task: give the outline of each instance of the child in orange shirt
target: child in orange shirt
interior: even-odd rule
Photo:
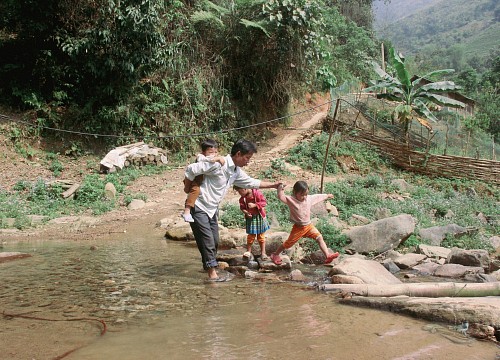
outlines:
[[[257,189],[245,189],[234,186],[234,189],[240,194],[239,205],[240,203],[240,208],[245,215],[246,222],[247,242],[247,251],[250,252],[256,237],[260,246],[261,252],[261,260],[270,260],[266,253],[265,242],[265,233],[270,227],[267,221],[265,207],[267,205],[267,201],[261,191]]]
[[[338,252],[330,254],[321,234],[311,222],[310,216],[311,214],[311,207],[315,204],[334,197],[332,194],[322,194],[308,195],[309,189],[307,183],[303,181],[297,181],[293,186],[292,196],[288,196],[284,194],[284,186],[280,185],[277,189],[278,198],[289,207],[290,213],[290,219],[294,224],[291,232],[287,240],[271,255],[271,259],[275,265],[282,265],[282,260],[280,256],[281,252],[293,246],[301,238],[306,237],[314,239],[318,244],[326,258],[325,265],[330,263],[339,256]]]
[[[187,222],[193,222],[194,220],[191,214],[191,208],[194,207],[195,202],[198,197],[200,193],[200,186],[203,179],[203,175],[197,175],[193,181],[189,180],[188,178],[184,178],[184,192],[188,195],[185,202],[185,206],[184,211],[181,216]],[[198,154],[196,158],[196,162],[205,161],[214,162],[218,162],[224,166],[225,160],[223,156],[218,156],[218,145],[216,141],[211,139],[205,139],[201,144],[201,153]]]

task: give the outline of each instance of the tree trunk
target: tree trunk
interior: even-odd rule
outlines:
[[[500,282],[492,282],[490,283],[414,283],[390,285],[368,284],[326,284],[319,287],[319,290],[349,293],[355,295],[375,297],[387,297],[403,295],[414,297],[471,297],[494,296],[500,296]]]

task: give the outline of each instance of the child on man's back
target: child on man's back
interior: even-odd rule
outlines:
[[[185,206],[184,211],[181,215],[186,222],[192,222],[194,221],[191,214],[191,208],[194,207],[196,199],[197,199],[200,193],[200,186],[203,179],[203,175],[199,175],[192,181],[186,178],[183,179],[184,185],[184,192],[188,195],[185,202]],[[205,139],[201,144],[201,153],[197,154],[196,158],[196,162],[206,161],[213,162],[218,162],[224,166],[225,160],[223,156],[218,156],[218,145],[216,141],[211,139]]]

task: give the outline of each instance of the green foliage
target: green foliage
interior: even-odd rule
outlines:
[[[477,236],[469,235],[464,235],[460,237],[456,237],[449,235],[441,242],[441,246],[449,248],[457,247],[463,249],[469,250],[476,249],[483,249],[489,252],[495,251],[489,242],[482,239]]]
[[[330,145],[325,167],[325,173],[334,174],[339,172],[340,167],[336,159],[339,156],[349,156],[354,159],[358,168],[362,174],[374,169],[380,169],[385,163],[370,146],[363,144],[345,140],[336,134]],[[303,169],[321,172],[325,155],[328,138],[328,134],[323,133],[307,141],[303,141],[291,149],[288,153],[286,160],[291,163],[302,167]]]
[[[323,218],[319,220],[316,226],[318,230],[322,235],[327,247],[344,254],[344,248],[348,243],[348,239],[346,235],[342,234],[340,229],[337,228],[327,221],[328,220]],[[319,250],[319,247],[316,241],[312,239],[303,239],[302,242],[302,246],[307,253],[313,252]]]
[[[292,175],[290,171],[287,170],[286,164],[283,158],[278,158],[274,159],[271,159],[271,166],[263,171],[262,172],[261,174],[263,178],[273,180],[277,179],[284,176],[288,176]]]
[[[47,153],[46,155],[46,159],[49,164],[48,168],[53,172],[54,176],[59,177],[64,169],[63,165],[61,163],[58,158],[58,155],[54,153]]]
[[[416,61],[425,69],[452,67],[461,72],[461,64],[471,63],[481,64],[490,51],[499,47],[500,41],[498,34],[500,30],[500,25],[498,21],[499,3],[494,0],[479,0],[475,1],[459,0],[452,2],[442,1],[426,2],[418,1],[412,2],[401,0],[392,0],[387,7],[377,6],[380,10],[379,15],[390,13],[388,19],[381,19],[381,16],[376,16],[376,26],[377,34],[381,37],[388,38],[408,56],[416,56]],[[421,9],[414,9],[420,5]]]
[[[220,221],[223,226],[229,228],[245,228],[245,219],[244,215],[240,209],[238,205],[230,204],[226,204],[221,207],[222,212],[222,216],[220,217]]]

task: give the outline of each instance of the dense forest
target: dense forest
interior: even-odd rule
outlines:
[[[242,128],[274,118],[287,117],[292,100],[302,98],[305,92],[327,91],[352,79],[367,84],[374,76],[372,61],[380,58],[380,42],[374,34],[372,0],[140,0],[46,0],[43,7],[31,0],[5,0],[0,3],[0,104],[11,111],[22,112],[34,130],[34,135],[53,135],[47,128],[65,129],[87,133],[108,134],[104,139],[116,143],[143,139],[174,150],[185,149],[198,143],[199,139],[190,135],[217,132],[220,139],[229,141],[242,134],[225,131],[234,128]],[[491,55],[480,68],[463,67],[456,73],[456,81],[467,87],[469,94],[481,94],[483,102],[473,122],[483,129],[498,134],[498,127],[491,118],[498,119],[499,57]],[[436,64],[420,64],[416,55],[407,62],[413,65],[416,73]]]
[[[31,110],[31,120],[38,125],[144,138],[162,139],[172,148],[184,147],[200,139],[176,136],[214,131],[243,126],[285,114],[291,99],[307,90],[323,90],[352,78],[368,79],[370,71],[368,60],[374,57],[376,45],[371,35],[371,1],[362,0],[350,1],[320,0],[263,1],[247,0],[234,1],[152,0],[148,1],[76,0],[47,0],[45,7],[28,0],[6,0],[0,4],[0,102],[20,110]]]

